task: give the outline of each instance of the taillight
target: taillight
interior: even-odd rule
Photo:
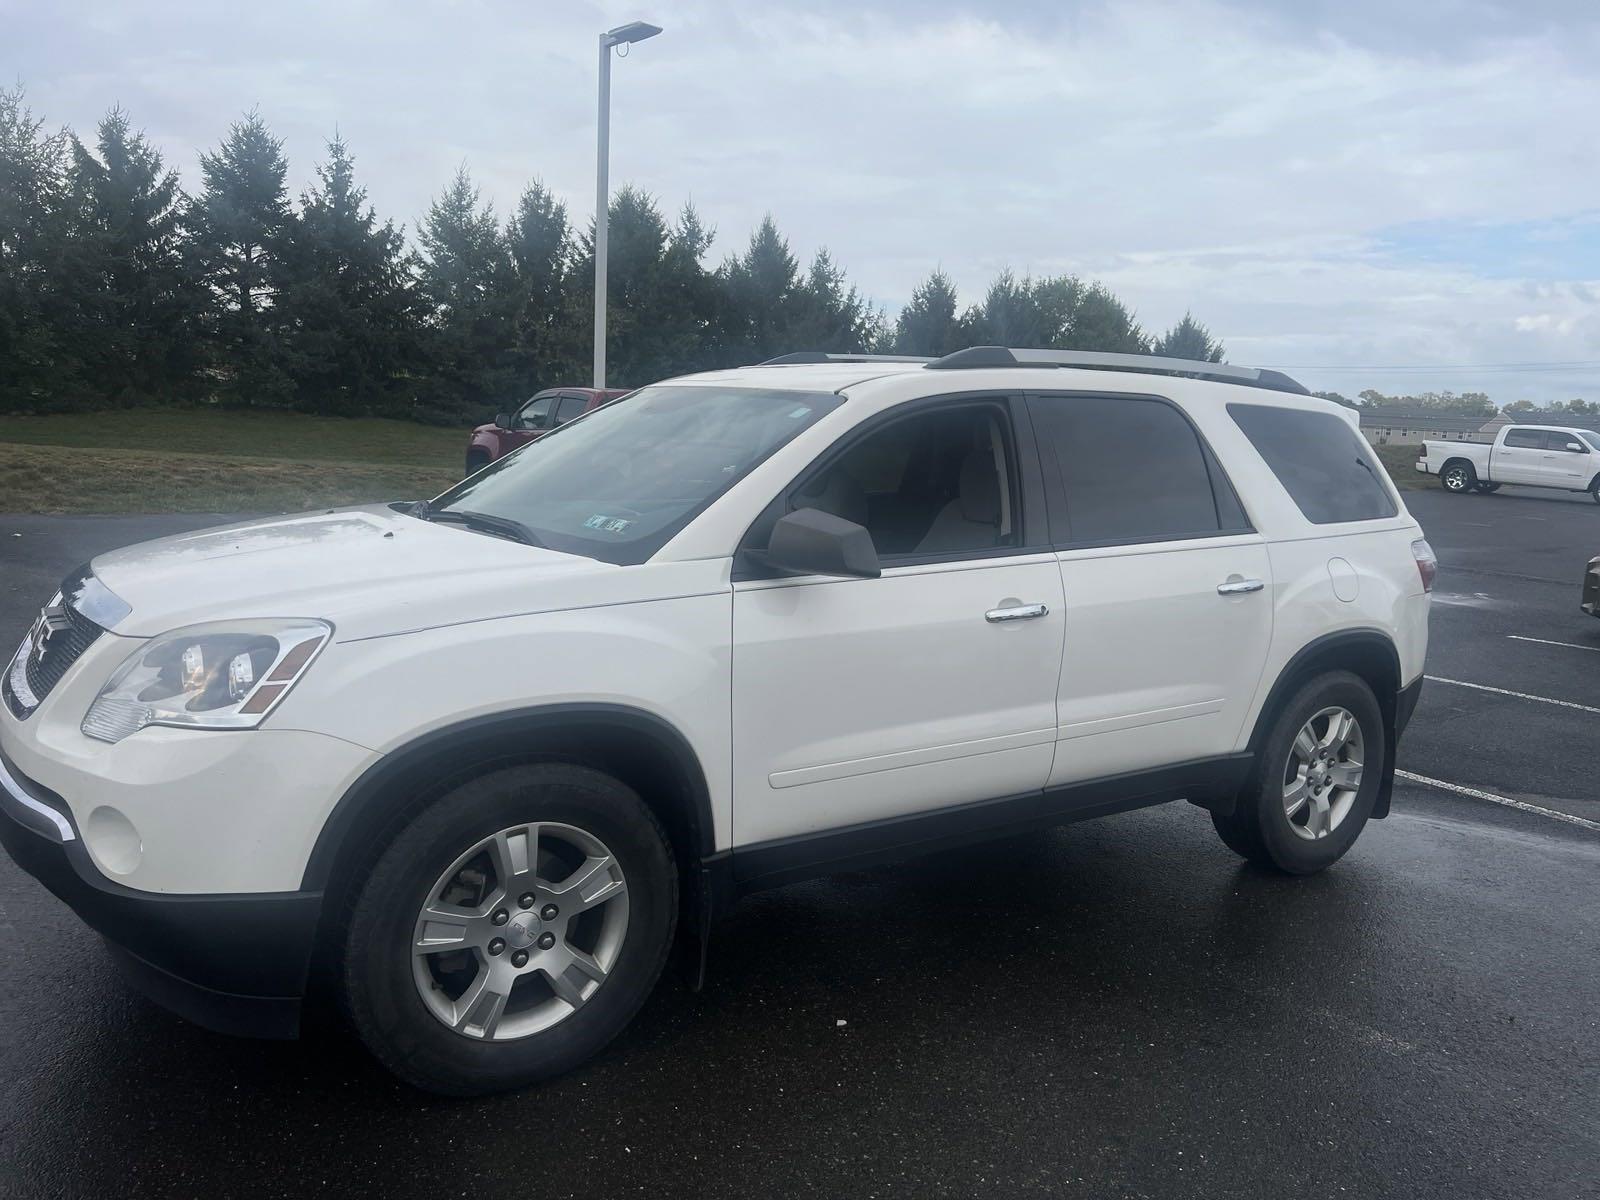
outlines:
[[[1412,541],[1411,548],[1424,591],[1432,592],[1438,568],[1438,558],[1425,538]]]

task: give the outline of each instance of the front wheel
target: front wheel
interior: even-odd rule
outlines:
[[[1378,704],[1368,684],[1351,672],[1333,671],[1307,681],[1284,705],[1264,740],[1251,781],[1239,795],[1232,815],[1213,814],[1213,822],[1225,845],[1252,862],[1295,875],[1312,874],[1334,864],[1354,844],[1375,805],[1387,759],[1386,736]]]
[[[374,1055],[399,1077],[424,1090],[459,1096],[485,1094],[524,1086],[567,1071],[597,1053],[628,1024],[658,980],[671,943],[677,912],[677,876],[666,836],[651,810],[623,783],[587,767],[550,763],[507,768],[466,783],[419,814],[383,852],[354,900],[344,937],[343,1001],[357,1031]]]
[[[1598,504],[1600,504],[1600,476],[1597,476],[1595,480],[1593,481],[1589,490],[1592,499]]]
[[[1455,494],[1464,494],[1474,488],[1477,482],[1475,470],[1470,463],[1456,462],[1446,466],[1440,475],[1441,484],[1446,491]]]

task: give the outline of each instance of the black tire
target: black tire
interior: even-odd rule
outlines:
[[[465,463],[465,475],[469,477],[486,467],[492,460],[486,452],[480,451],[473,451],[468,453]]]
[[[658,981],[672,944],[678,909],[678,878],[668,839],[655,815],[630,788],[597,770],[569,764],[549,763],[509,767],[470,781],[418,813],[383,851],[353,899],[344,931],[340,997],[355,1029],[373,1054],[402,1080],[427,1091],[456,1096],[481,1095],[523,1087],[565,1073],[598,1053],[630,1022]],[[450,1029],[424,1005],[412,973],[412,945],[416,922],[430,889],[454,860],[482,839],[512,826],[535,821],[561,822],[589,832],[611,850],[627,882],[628,919],[620,950],[604,981],[583,1004],[550,1028],[511,1040],[485,1041]]]
[[[1475,469],[1470,462],[1456,461],[1447,464],[1440,473],[1441,486],[1450,494],[1465,494],[1473,490],[1477,485]]]
[[[1597,476],[1595,480],[1591,483],[1589,490],[1591,497],[1597,504],[1600,504],[1600,476]]]
[[[1370,687],[1360,677],[1342,670],[1317,676],[1298,688],[1282,707],[1262,743],[1260,755],[1249,782],[1237,797],[1235,811],[1227,816],[1212,813],[1213,824],[1225,845],[1252,863],[1293,875],[1308,875],[1324,870],[1344,855],[1355,842],[1373,810],[1387,765],[1388,747],[1381,712]],[[1284,808],[1284,785],[1291,748],[1299,731],[1320,709],[1341,706],[1357,720],[1362,740],[1364,768],[1357,793],[1345,817],[1325,836],[1312,841],[1296,833]]]
[[[1481,494],[1491,494],[1499,490],[1501,486],[1499,483],[1487,482],[1478,482],[1475,486],[1477,491]]]

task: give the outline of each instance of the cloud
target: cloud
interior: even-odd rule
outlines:
[[[973,299],[997,269],[1100,275],[1157,328],[1191,310],[1227,340],[1234,360],[1350,367],[1600,359],[1593,291],[1600,291],[1600,227],[1593,221],[1600,171],[1588,126],[1600,108],[1600,15],[1589,1],[1415,0],[1021,3],[991,10],[948,0],[876,4],[511,4],[506,0],[278,5],[257,9],[163,0],[133,7],[101,0],[66,11],[21,4],[2,14],[17,36],[0,68],[27,81],[36,111],[86,130],[109,103],[122,102],[193,182],[195,151],[217,142],[230,116],[256,104],[285,141],[301,186],[335,124],[351,142],[375,204],[410,225],[462,160],[506,213],[525,179],[538,173],[581,215],[592,209],[596,33],[639,16],[667,27],[614,66],[612,179],[640,183],[672,208],[691,198],[721,233],[717,253],[733,249],[769,209],[802,255],[825,243],[867,292],[894,307],[936,263]],[[1542,373],[1446,372],[1427,384],[1540,398],[1578,394],[1584,381]],[[1305,373],[1320,384],[1397,387],[1403,376]],[[1515,252],[1484,231],[1516,229]]]

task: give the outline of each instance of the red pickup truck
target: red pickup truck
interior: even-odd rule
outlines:
[[[541,390],[514,412],[498,414],[493,423],[476,427],[471,434],[465,462],[467,475],[471,475],[516,448],[537,438],[600,405],[627,394],[629,389],[599,389],[575,387],[564,387]]]

